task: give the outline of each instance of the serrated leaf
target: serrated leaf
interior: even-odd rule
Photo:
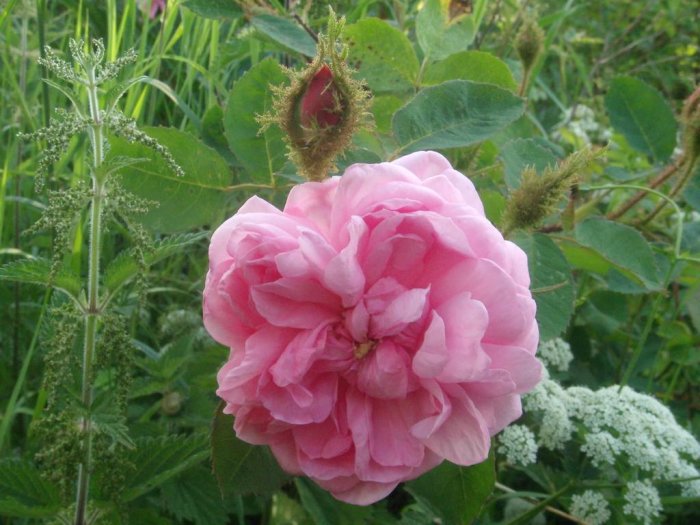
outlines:
[[[316,53],[316,45],[312,37],[302,28],[297,24],[287,19],[272,15],[262,14],[252,18],[251,23],[256,29],[266,36],[286,49],[299,53],[308,57],[313,57]]]
[[[521,235],[514,240],[528,256],[528,266],[531,278],[531,289],[537,305],[536,317],[539,325],[541,339],[546,340],[556,337],[566,328],[574,308],[575,291],[571,272],[568,262],[556,244],[546,235],[536,233],[532,235]]]
[[[427,149],[437,149],[468,146],[485,140],[517,119],[524,112],[524,101],[509,91],[490,84],[483,84],[460,80],[454,80],[421,90],[417,95],[395,114],[392,124],[394,134],[401,148],[401,152],[405,153]]]
[[[45,259],[35,258],[30,259],[23,259],[14,261],[0,267],[0,280],[10,281],[48,286],[52,286],[62,291],[72,297],[77,298],[80,293],[82,285],[79,277],[68,270],[64,268],[57,273],[52,280],[50,279],[51,269],[51,261]]]
[[[337,500],[328,493],[306,478],[296,478],[295,484],[304,508],[312,518],[316,525],[354,525],[367,522],[372,513],[372,508],[352,505]]]
[[[451,55],[446,58],[427,67],[422,79],[423,85],[434,85],[450,80],[468,80],[476,82],[493,84],[513,92],[517,89],[517,85],[509,68],[503,61],[490,53],[478,51],[465,51]]]
[[[186,0],[183,5],[202,17],[215,19],[219,18],[230,19],[236,18],[242,14],[240,7],[237,4],[236,0]]]
[[[521,175],[524,169],[529,166],[533,166],[538,173],[542,173],[546,167],[555,165],[557,160],[554,154],[549,150],[540,144],[534,139],[525,139],[519,138],[508,142],[502,147],[499,155],[503,162],[505,170],[505,180],[508,187],[512,189],[520,187]]]
[[[222,411],[225,403],[221,402],[217,408],[213,422],[211,438],[212,466],[220,490],[223,496],[241,495],[253,493],[258,494],[269,494],[274,492],[288,479],[288,475],[281,470],[269,449],[263,446],[254,446],[244,442],[236,437],[233,427],[234,418]]]
[[[618,223],[598,218],[592,218],[578,224],[575,229],[575,240],[579,245],[597,252],[604,260],[620,269],[624,274],[643,284],[649,289],[658,289],[660,285],[657,268],[652,250],[642,235],[634,228]],[[598,272],[605,274],[610,270],[604,267]]]
[[[415,84],[419,68],[419,63],[409,39],[400,31],[382,20],[375,18],[365,18],[354,24],[347,26],[344,37],[349,47],[348,61],[358,69],[358,76],[366,81],[370,89],[374,92],[399,92],[411,89]]]
[[[60,510],[61,506],[57,488],[41,477],[38,471],[29,463],[25,461],[10,459],[0,461],[0,515],[21,518],[47,518],[53,516]]]
[[[110,263],[105,270],[104,285],[112,294],[131,279],[137,275],[140,270],[138,263],[131,253],[127,252],[123,252]],[[172,235],[156,242],[152,250],[146,254],[145,259],[146,265],[152,265],[167,257],[180,251],[184,248],[207,237],[208,232],[197,232]]]
[[[129,487],[125,490],[122,500],[126,503],[135,499],[145,494],[186,470],[204,461],[209,455],[205,436],[195,436],[170,435],[157,438],[144,438],[135,440],[136,449],[128,454],[128,459],[135,465],[136,470],[129,478]]]
[[[261,133],[261,126],[257,121],[258,116],[268,113],[272,107],[273,95],[269,85],[279,85],[287,83],[288,79],[277,62],[271,57],[260,62],[244,74],[233,86],[224,113],[224,129],[230,148],[246,170],[249,180],[270,185],[274,180],[274,175],[284,167],[286,159],[286,148],[281,130],[276,126],[271,126]]]
[[[121,170],[121,182],[125,189],[139,197],[159,203],[145,214],[134,216],[137,221],[154,230],[165,233],[175,233],[206,225],[218,223],[226,200],[226,192],[232,178],[226,161],[216,152],[191,135],[173,128],[156,128],[146,127],[142,130],[169,149],[172,155],[184,171],[185,175],[179,178],[157,152],[141,144],[131,143],[117,137],[110,139],[109,159],[120,156],[148,159],[138,164]]]
[[[161,489],[165,508],[181,521],[189,520],[198,525],[223,525],[227,523],[227,514],[217,490],[216,483],[210,470],[204,467],[200,466],[193,468],[162,485]]]
[[[605,105],[613,127],[622,134],[633,148],[649,155],[657,161],[665,161],[670,157],[676,145],[677,124],[672,111],[665,99],[656,89],[633,77],[618,77],[611,82],[610,89],[605,98]]]
[[[417,39],[426,56],[433,60],[440,60],[452,54],[465,50],[473,42],[476,32],[475,20],[472,16],[464,15],[450,18],[447,5],[439,0],[426,0],[416,17],[416,33]]]
[[[420,503],[426,506],[442,518],[442,523],[449,525],[462,525],[470,523],[479,515],[481,509],[493,490],[495,483],[495,463],[493,449],[485,462],[469,467],[461,467],[445,461],[438,467],[416,479],[406,483],[406,488],[416,499]]]

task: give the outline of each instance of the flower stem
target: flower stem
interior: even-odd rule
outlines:
[[[78,476],[74,525],[84,525],[88,500],[89,484],[92,466],[92,446],[91,411],[93,388],[93,361],[95,352],[98,326],[98,319],[100,315],[99,300],[99,275],[100,252],[102,236],[101,219],[105,183],[98,172],[104,158],[103,139],[103,128],[95,80],[94,68],[86,68],[88,82],[88,98],[92,122],[88,130],[93,152],[93,169],[92,173],[93,187],[91,206],[89,242],[89,258],[87,292],[87,307],[85,311],[85,326],[82,371],[82,403],[85,414],[81,423],[81,431],[83,458],[78,468]]]

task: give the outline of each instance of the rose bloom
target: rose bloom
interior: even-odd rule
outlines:
[[[293,474],[305,474],[340,500],[361,505],[373,503],[390,493],[399,483],[416,477],[446,460],[465,466],[483,462],[489,453],[490,437],[521,415],[520,395],[540,381],[540,365],[534,356],[539,336],[525,255],[487,220],[473,184],[436,152],[417,152],[389,163],[352,165],[342,176],[293,187],[283,211],[254,196],[213,234],[209,254],[211,263],[204,292],[204,323],[214,339],[231,348],[229,360],[218,373],[218,394],[226,403],[224,412],[235,415],[234,431],[244,442],[268,445],[283,468]]]

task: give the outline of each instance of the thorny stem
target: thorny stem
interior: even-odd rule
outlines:
[[[585,523],[578,518],[572,515],[551,506],[545,506],[544,508],[546,511],[566,519],[574,523],[581,524],[585,525]],[[496,482],[495,485],[496,488],[503,491],[507,493],[515,493],[515,490],[503,484]],[[530,501],[535,505],[536,501]]]
[[[674,197],[683,189],[694,172],[694,168],[697,162],[697,157],[696,159],[692,159],[686,162],[686,167],[685,172],[672,188],[668,194],[668,197]],[[644,224],[650,221],[665,207],[668,202],[667,200],[661,200],[656,206],[648,215],[639,221],[640,224]]]
[[[93,189],[91,205],[89,243],[88,290],[88,300],[85,315],[85,327],[82,372],[82,402],[85,415],[81,423],[83,460],[79,463],[74,525],[84,525],[88,500],[89,483],[92,466],[92,434],[90,413],[92,402],[92,371],[100,312],[99,305],[99,268],[102,231],[101,226],[101,216],[104,194],[104,182],[99,175],[99,168],[104,160],[103,137],[103,125],[100,112],[94,66],[86,68],[88,83],[88,100],[92,122],[88,129],[93,152],[93,164],[92,169]]]

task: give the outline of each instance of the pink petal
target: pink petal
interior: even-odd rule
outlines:
[[[408,374],[408,359],[405,353],[388,340],[383,340],[378,346],[362,359],[358,370],[357,387],[365,394],[378,399],[393,399],[405,397],[408,390],[409,379]]]
[[[290,279],[283,278],[276,281],[263,284],[253,287],[251,293],[257,311],[270,323],[275,326],[307,329],[311,329],[339,317],[340,305],[337,297],[324,289],[321,285],[310,280]]]

